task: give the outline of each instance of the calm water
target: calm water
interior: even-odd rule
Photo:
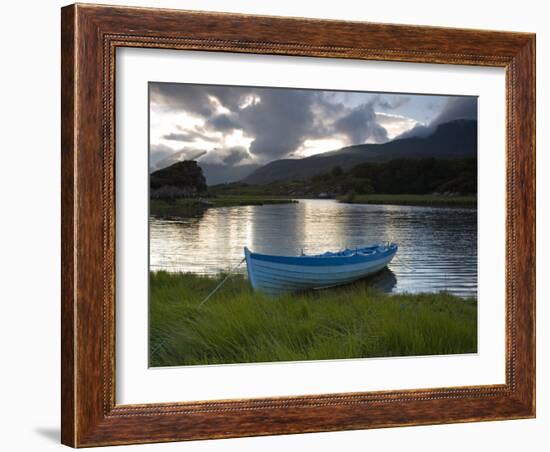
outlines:
[[[381,273],[372,283],[384,290],[394,292],[435,292],[443,290],[462,296],[477,296],[477,210],[455,208],[340,204],[333,200],[301,200],[296,204],[215,208],[196,213],[192,218],[170,219],[150,218],[150,264],[152,270],[178,271],[211,274],[227,271],[243,258],[243,247],[248,246],[251,250],[264,253],[298,255],[303,249],[306,254],[313,254],[345,248],[363,246],[382,241],[398,242],[399,251],[387,270]],[[243,273],[247,272],[244,262],[238,270]]]

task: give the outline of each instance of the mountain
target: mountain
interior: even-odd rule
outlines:
[[[461,119],[438,125],[432,133],[424,137],[413,137],[399,138],[383,144],[365,144],[350,146],[338,150],[300,159],[284,159],[275,161],[261,167],[242,179],[242,182],[249,184],[267,184],[275,181],[296,180],[308,179],[317,174],[327,172],[338,165],[345,170],[361,163],[370,162],[382,162],[402,158],[420,158],[433,157],[447,159],[477,157],[477,120]]]
[[[259,168],[259,165],[253,164],[248,164],[236,166],[220,165],[219,164],[203,163],[199,159],[198,164],[202,170],[208,186],[239,181],[248,176],[257,169]]]

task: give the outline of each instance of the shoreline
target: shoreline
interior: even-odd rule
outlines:
[[[268,197],[270,196],[259,196],[247,195],[243,196],[233,195],[226,196],[187,198],[179,198],[172,200],[150,199],[150,213],[153,215],[174,215],[178,213],[186,213],[203,209],[226,207],[251,206],[256,206],[280,204],[289,204],[298,203],[295,199],[278,196]]]
[[[355,195],[351,200],[345,196],[341,196],[337,198],[338,202],[352,204],[368,204],[418,206],[435,207],[464,207],[477,208],[477,195],[463,196],[426,195],[394,194],[370,194],[368,195]]]
[[[150,199],[150,213],[157,216],[184,214],[203,209],[224,207],[255,206],[282,204],[294,204],[302,200],[331,200],[344,204],[361,204],[407,206],[446,207],[462,207],[477,208],[477,196],[416,195],[372,194],[368,195],[356,195],[351,199],[345,196],[325,198],[315,197],[295,197],[256,195],[229,195],[212,197],[182,198],[172,200]]]

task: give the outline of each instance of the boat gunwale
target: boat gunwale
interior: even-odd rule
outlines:
[[[326,255],[296,256],[274,255],[265,254],[253,252],[245,247],[245,252],[251,260],[281,264],[303,266],[312,266],[351,265],[364,262],[374,261],[397,253],[398,247],[397,243],[390,243],[383,251],[379,251],[380,245],[369,247],[357,248],[353,254],[347,255]],[[372,249],[374,253],[364,254],[360,253],[359,250]]]

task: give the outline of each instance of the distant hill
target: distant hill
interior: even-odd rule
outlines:
[[[357,165],[346,171],[339,166],[335,166],[328,172],[317,174],[310,179],[300,180],[277,181],[266,184],[248,184],[240,182],[209,187],[210,192],[217,195],[244,195],[319,198],[337,198],[343,196],[378,194],[390,195],[397,194],[420,195],[426,194],[443,196],[472,195],[477,194],[477,158],[452,159],[428,157],[413,159],[397,159],[381,162],[365,162]]]
[[[300,159],[284,159],[275,161],[261,167],[242,179],[242,183],[253,184],[268,184],[275,181],[302,180],[308,179],[317,174],[326,172],[337,166],[346,170],[361,163],[370,162],[381,162],[403,158],[420,158],[433,157],[445,159],[477,157],[477,120],[461,119],[438,125],[432,134],[425,137],[409,137],[395,140],[382,144],[365,144],[346,147],[339,150]]]
[[[250,164],[234,166],[204,163],[199,160],[198,165],[202,170],[208,186],[239,181],[248,176],[257,169],[258,169],[260,165]]]

